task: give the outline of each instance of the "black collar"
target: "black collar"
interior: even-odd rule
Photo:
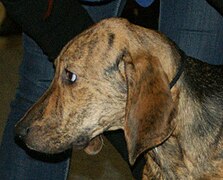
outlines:
[[[183,72],[185,67],[187,56],[185,54],[181,54],[181,63],[178,69],[178,71],[174,78],[172,80],[169,85],[170,89],[172,89],[172,87],[176,84]]]

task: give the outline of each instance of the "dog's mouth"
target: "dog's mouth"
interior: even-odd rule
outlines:
[[[77,149],[78,150],[83,149],[89,145],[90,141],[90,139],[86,136],[78,136],[80,137],[76,138],[76,140],[71,143],[71,146],[74,148],[72,149]]]
[[[88,146],[85,147],[84,150],[87,154],[92,155],[98,154],[101,150],[103,146],[103,140],[102,135],[99,135],[94,138],[92,139],[91,140],[88,145]]]
[[[89,138],[85,136],[81,136],[71,143],[67,144],[51,143],[53,142],[46,144],[48,143],[40,143],[36,141],[33,140],[35,139],[30,139],[29,136],[26,136],[22,141],[24,142],[25,146],[29,148],[30,150],[46,154],[59,154],[69,149],[78,150],[84,150],[87,154],[92,155],[94,155],[100,152],[103,146],[103,140],[100,134],[92,139],[89,139]]]
[[[84,149],[84,150],[87,154],[92,155],[98,154],[101,150],[103,146],[103,140],[102,135],[99,135],[90,140],[89,139],[88,137],[80,137],[76,140],[78,141],[73,142],[72,145],[73,149],[80,150]]]
[[[21,124],[17,124],[15,131],[16,138],[18,141],[16,142],[23,142],[22,144],[26,146],[31,150],[47,154],[57,154],[72,148],[72,149],[77,150],[83,150],[88,154],[97,154],[102,148],[103,144],[103,140],[101,136],[102,135],[96,135],[98,136],[92,138],[85,133],[82,135],[80,135],[75,138],[71,140],[61,137],[56,137],[42,136],[44,135],[39,132],[42,132],[40,127],[36,126],[34,127],[24,126],[24,125],[20,123]]]

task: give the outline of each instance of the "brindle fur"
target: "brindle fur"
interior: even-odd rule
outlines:
[[[130,164],[134,163],[139,154],[144,153],[147,160],[143,173],[143,179],[223,179],[223,98],[223,67],[211,65],[183,55],[173,43],[160,33],[131,24],[125,20],[112,18],[99,23],[84,32],[69,42],[56,60],[56,70],[55,77],[50,88],[37,103],[33,106],[16,126],[16,133],[24,139],[28,147],[41,152],[50,153],[58,153],[72,146],[76,148],[86,148],[90,141],[97,139],[96,143],[90,143],[90,147],[86,152],[93,150],[95,144],[100,144],[97,137],[105,131],[123,129],[128,147]],[[176,74],[182,60],[186,60],[184,71],[180,78],[170,91],[169,84]],[[65,69],[74,73],[78,76],[76,82],[70,83],[67,77]]]

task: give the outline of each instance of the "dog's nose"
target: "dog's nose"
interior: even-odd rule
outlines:
[[[29,131],[29,127],[22,126],[18,124],[15,126],[15,136],[21,140],[25,140],[24,139],[28,133]]]

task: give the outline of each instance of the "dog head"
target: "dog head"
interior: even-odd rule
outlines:
[[[124,130],[129,153],[130,164],[133,164],[138,155],[147,149],[157,146],[165,140],[173,132],[174,124],[172,121],[173,103],[169,87],[169,76],[164,70],[161,60],[163,51],[168,45],[159,34],[130,24],[129,22],[119,19],[110,19],[101,22],[92,27],[81,34],[68,43],[56,60],[56,70],[54,79],[49,89],[40,99],[25,115],[16,126],[16,133],[24,140],[28,147],[37,151],[48,153],[58,153],[72,146],[77,149],[81,149],[85,148],[86,152],[93,154],[97,152],[101,149],[101,141],[99,135],[106,131],[120,129]],[[165,55],[168,59],[169,55]]]

